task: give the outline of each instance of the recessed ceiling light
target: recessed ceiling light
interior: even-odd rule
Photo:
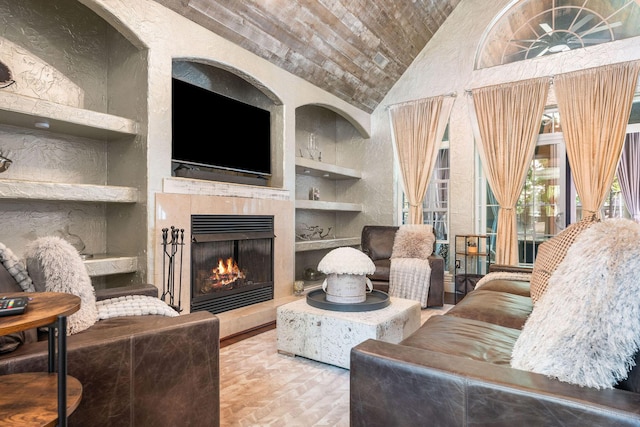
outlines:
[[[37,121],[39,122],[35,122],[34,125],[36,128],[43,129],[49,129],[50,127],[50,126],[49,122],[45,121]]]

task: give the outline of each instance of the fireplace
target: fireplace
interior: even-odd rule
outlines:
[[[209,311],[215,314],[274,299],[274,261],[273,257],[274,237],[274,216],[235,215],[191,215],[191,311]]]

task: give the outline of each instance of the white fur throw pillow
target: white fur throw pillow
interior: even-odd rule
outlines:
[[[620,380],[625,378],[634,363],[634,356],[640,345],[640,282],[637,277],[640,266],[640,225],[628,219],[611,219],[593,224],[579,235],[549,280],[547,290],[538,301],[514,346],[511,363],[511,367],[543,374],[561,381],[593,388],[611,388]]]
[[[417,224],[413,225],[401,225],[395,235],[391,258],[412,258],[427,259],[433,252],[433,248],[435,241],[435,236],[431,225],[426,225]]]
[[[56,236],[49,236],[40,238],[30,243],[27,247],[24,255],[28,271],[33,280],[37,291],[61,292],[75,295],[81,298],[81,307],[77,312],[69,316],[67,320],[67,334],[71,335],[89,328],[98,320],[95,293],[90,277],[78,252],[68,241]]]

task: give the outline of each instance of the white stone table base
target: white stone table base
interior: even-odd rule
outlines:
[[[419,328],[421,315],[420,302],[392,297],[390,305],[382,309],[360,312],[345,312],[326,310],[311,306],[303,299],[277,307],[277,350],[281,353],[300,356],[349,369],[351,348],[370,338],[393,343],[398,343]]]

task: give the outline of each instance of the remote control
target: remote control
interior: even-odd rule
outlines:
[[[27,307],[28,303],[28,297],[18,297],[10,298],[4,297],[0,299],[0,316],[6,316],[20,314],[24,313]]]

